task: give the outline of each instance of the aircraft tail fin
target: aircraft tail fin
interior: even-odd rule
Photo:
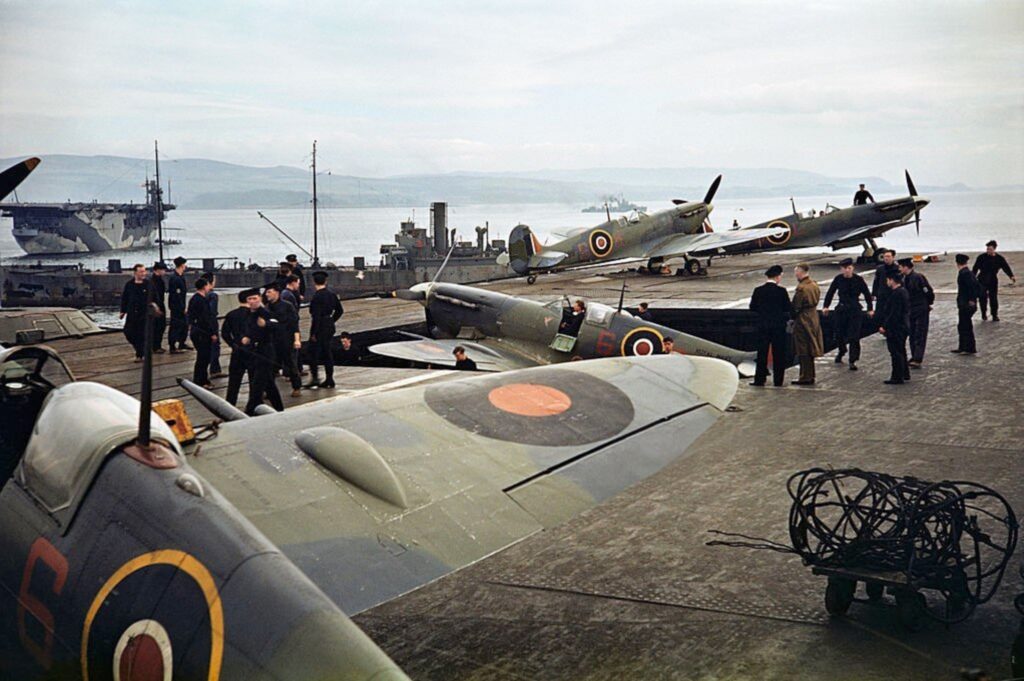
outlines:
[[[529,272],[531,258],[541,250],[541,246],[528,225],[518,224],[511,232],[508,245],[509,265],[517,274],[523,275]]]

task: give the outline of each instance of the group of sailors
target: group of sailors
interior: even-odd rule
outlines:
[[[925,276],[916,271],[912,258],[896,260],[894,250],[883,251],[870,291],[863,277],[854,271],[854,261],[848,257],[839,263],[840,273],[834,277],[825,296],[822,314],[833,319],[832,330],[837,348],[835,363],[842,363],[848,355],[848,370],[856,371],[860,355],[864,324],[884,335],[891,362],[891,373],[885,384],[898,385],[911,380],[911,369],[920,369],[923,364],[928,335],[930,313],[935,302],[935,291]],[[821,295],[820,286],[810,277],[810,265],[802,263],[793,268],[797,284],[792,299],[781,283],[783,268],[775,264],[765,272],[766,282],[753,291],[749,306],[758,315],[758,345],[755,377],[751,385],[761,387],[766,385],[770,358],[773,383],[777,388],[783,385],[791,334],[799,369],[799,378],[790,382],[794,385],[813,385],[815,381],[815,358],[824,355],[824,341],[817,308]],[[956,254],[955,260],[957,268],[958,346],[950,352],[958,354],[975,354],[977,350],[973,327],[973,317],[981,305],[983,320],[991,307],[993,321],[998,321],[998,273],[1003,270],[1015,284],[1017,280],[1004,257],[996,252],[997,243],[989,240],[985,253],[978,256],[972,268],[966,254]]]
[[[156,262],[147,276],[145,265],[137,264],[122,293],[120,315],[124,322],[124,333],[134,350],[137,362],[145,356],[146,310],[150,308],[153,319],[152,352],[163,353],[163,336],[169,312],[168,350],[173,354],[195,350],[192,382],[208,389],[214,388],[211,379],[228,376],[226,400],[236,405],[243,379],[248,373],[249,397],[244,411],[251,414],[266,401],[279,412],[285,408],[275,381],[278,372],[290,382],[293,397],[300,396],[302,388],[335,388],[334,372],[335,360],[347,365],[358,364],[360,353],[347,333],[341,333],[335,348],[337,324],[345,312],[339,298],[327,285],[328,272],[318,271],[312,274],[314,292],[308,298],[310,329],[307,341],[302,341],[299,322],[302,303],[307,301],[304,273],[295,256],[290,254],[279,266],[277,277],[262,289],[252,288],[237,293],[238,307],[219,320],[216,272],[207,272],[193,282],[194,294],[188,299],[184,275],[188,261],[181,257],[175,258],[173,271],[168,276],[166,264]],[[221,346],[231,348],[231,354],[227,374],[222,371],[219,359]],[[310,383],[302,385],[303,365],[309,365]],[[318,372],[322,366],[324,374],[322,381]]]

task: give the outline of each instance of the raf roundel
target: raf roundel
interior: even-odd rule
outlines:
[[[609,255],[613,249],[613,239],[610,233],[602,229],[594,229],[589,236],[589,245],[591,250],[595,256],[600,258]]]
[[[112,668],[114,681],[171,681],[173,674],[173,650],[168,631],[158,622],[151,619],[142,619],[129,626],[122,634],[115,648]]]
[[[786,230],[784,234],[777,236],[767,236],[766,239],[775,246],[781,246],[788,242],[792,238],[793,228],[788,223],[782,220],[776,220],[767,225],[767,229],[778,228],[784,229]]]
[[[620,349],[623,356],[644,356],[662,353],[663,343],[663,336],[655,329],[648,327],[639,327],[629,332],[622,340]]]
[[[620,434],[632,423],[634,416],[633,404],[629,397],[617,387],[597,377],[571,370],[546,367],[530,370],[528,380],[521,374],[512,379],[501,374],[429,386],[425,392],[425,401],[432,411],[450,424],[476,435],[502,441],[541,446],[568,446],[602,441]]]

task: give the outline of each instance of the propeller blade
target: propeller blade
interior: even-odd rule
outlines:
[[[719,186],[722,179],[722,175],[720,173],[715,179],[711,185],[705,197],[703,202],[706,204],[710,204],[712,201],[717,191]]]
[[[918,210],[916,211],[915,212],[915,218],[916,230],[917,236],[920,236],[920,211]]]
[[[917,191],[915,186],[912,180],[908,170],[905,170],[905,175],[907,186],[910,196],[915,197],[917,196]]]

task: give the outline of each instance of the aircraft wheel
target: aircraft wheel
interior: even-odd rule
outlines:
[[[659,274],[661,271],[663,261],[660,260],[650,259],[646,266],[648,273],[653,274]]]
[[[688,259],[685,263],[684,267],[688,274],[692,276],[700,275],[706,273],[706,271],[702,266],[699,260],[693,259]]]
[[[527,276],[527,283],[528,285],[532,285],[536,282],[537,276],[532,274]]]

